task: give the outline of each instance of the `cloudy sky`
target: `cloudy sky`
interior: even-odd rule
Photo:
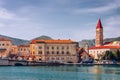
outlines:
[[[95,28],[97,24],[99,18],[101,19],[103,27],[104,27],[104,37],[107,38],[112,37],[116,37],[120,36],[120,0],[0,0],[0,34],[3,35],[9,36],[22,39],[25,39],[29,40],[42,35],[46,35],[51,37],[55,39],[70,39],[74,40],[79,41],[83,39],[91,39],[95,38]]]

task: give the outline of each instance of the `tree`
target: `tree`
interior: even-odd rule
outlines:
[[[115,51],[114,53],[111,51],[106,51],[104,56],[101,58],[104,60],[116,60],[117,58]]]
[[[117,49],[116,53],[118,57],[118,59],[116,60],[120,61],[120,51],[118,50]]]
[[[106,51],[105,54],[102,59],[104,60],[108,60],[109,58],[109,56],[110,52],[108,51]]]

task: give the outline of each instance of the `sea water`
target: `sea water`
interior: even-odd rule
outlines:
[[[111,66],[107,65],[107,66],[100,65],[88,66],[80,66],[74,65],[72,66],[0,66],[0,80],[120,80],[120,66],[114,66],[116,65]]]

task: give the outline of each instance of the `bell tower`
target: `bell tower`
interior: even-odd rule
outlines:
[[[99,18],[96,28],[96,37],[95,46],[102,46],[103,44],[103,28],[101,22],[101,20]]]

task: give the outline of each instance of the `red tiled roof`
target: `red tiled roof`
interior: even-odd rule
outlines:
[[[17,47],[29,47],[29,45],[20,45]]]
[[[113,41],[109,42],[105,42],[104,45],[111,44],[112,42]]]
[[[89,49],[120,49],[120,46],[96,46],[98,47],[94,46]]]
[[[98,25],[97,23],[96,29],[101,28],[103,28],[101,22],[100,18],[98,21]]]
[[[32,40],[31,44],[40,43],[72,43],[74,41],[70,40]]]
[[[79,55],[84,56],[82,55],[87,54],[89,57],[89,54],[83,49],[85,48],[78,48],[78,52],[79,51],[83,50],[81,54]]]
[[[0,37],[0,41],[10,41],[10,40],[4,37],[2,37],[1,39]]]

